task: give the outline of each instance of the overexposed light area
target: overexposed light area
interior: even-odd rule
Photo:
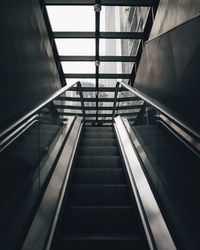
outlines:
[[[55,39],[55,40],[59,55],[65,55],[67,56],[72,55],[76,55],[76,56],[80,55],[80,56],[84,55],[88,56],[86,55],[94,56],[95,54],[95,39]]]
[[[83,87],[87,86],[88,87],[94,87],[96,82],[95,83],[95,79],[88,79],[72,78],[65,78],[66,81],[68,86],[72,85],[73,84],[78,82],[79,81],[81,82],[81,86]]]
[[[62,62],[62,66],[64,73],[85,73],[94,74],[95,72],[95,66],[94,62]]]
[[[53,31],[95,31],[95,16],[94,7],[92,6],[47,6],[47,10],[52,28]]]

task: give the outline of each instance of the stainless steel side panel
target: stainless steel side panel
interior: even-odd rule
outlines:
[[[51,238],[54,229],[56,224],[62,201],[67,185],[68,180],[73,160],[79,137],[82,126],[81,122],[82,118],[77,118],[73,126],[59,159],[57,163],[53,174],[50,180],[39,207],[37,212],[34,218],[28,234],[22,248],[24,250],[40,250],[44,249],[46,243],[49,242],[49,237]]]
[[[115,128],[120,145],[121,149],[132,187],[136,200],[145,231],[149,245],[150,249],[169,250],[175,250],[176,247],[170,234],[160,210],[152,192],[148,182],[143,171],[139,160],[137,156],[128,133],[124,124],[120,116],[115,119]]]

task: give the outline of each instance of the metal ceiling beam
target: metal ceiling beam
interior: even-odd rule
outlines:
[[[82,110],[82,106],[78,106],[66,105],[56,105],[56,108],[61,109],[79,110]],[[136,109],[141,108],[141,105],[133,105],[135,106],[131,105],[133,106],[120,106],[116,107],[116,110],[125,110],[129,109],[132,110]],[[101,111],[112,111],[113,109],[112,105],[111,107],[105,106],[101,106],[103,107],[98,107],[98,110]],[[95,111],[96,109],[96,107],[88,106],[89,107],[85,106],[84,105],[84,110],[87,111]]]
[[[95,61],[96,79],[96,93],[95,91],[96,99],[96,121],[98,121],[98,111],[97,113],[98,108],[98,104],[99,82],[99,52],[100,32],[100,10],[101,12],[100,0],[96,0],[96,3],[94,7],[95,11],[95,57],[96,63]]]
[[[56,98],[56,100],[63,101],[80,102],[81,102],[80,97],[66,97],[63,96]],[[120,102],[128,101],[132,101],[141,100],[136,96],[134,97],[129,97],[117,98],[117,101]],[[100,102],[112,102],[115,100],[112,98],[101,98],[101,97],[97,100]],[[83,98],[83,101],[86,102],[96,102],[96,98]]]
[[[153,5],[153,0],[101,0],[101,5],[108,6],[141,6],[148,7]],[[93,5],[97,2],[94,0],[45,0],[45,4],[48,5]]]
[[[95,32],[53,32],[54,38],[78,38],[76,39],[84,38],[88,39],[89,38],[95,38],[96,36]]]
[[[99,74],[99,79],[129,79],[131,75],[129,74]],[[84,78],[89,79],[96,78],[96,74],[81,74],[77,73],[79,74],[64,74],[65,78],[78,78],[76,79]]]
[[[59,112],[59,115],[68,116],[72,116],[76,115],[83,116],[83,114],[81,113],[65,112]],[[104,114],[98,113],[98,117],[112,117],[112,114]],[[85,114],[85,117],[92,117],[96,118],[96,113],[92,114]]]
[[[100,85],[99,90],[99,92],[115,92],[115,87],[101,87]],[[94,87],[82,87],[82,92],[95,92],[96,88]],[[70,88],[70,91],[78,91],[78,88],[77,87],[74,87]],[[126,91],[128,90],[123,87],[120,87],[119,89],[119,93],[121,91]]]
[[[143,39],[143,32],[100,32],[99,34],[99,38],[102,39]],[[54,38],[59,38],[84,39],[88,39],[90,38],[95,39],[96,37],[96,32],[53,32]]]
[[[84,115],[82,113],[66,112],[59,112],[59,115],[66,116],[72,116],[77,115],[82,116]],[[129,113],[119,114],[115,114],[115,116],[120,115],[128,117],[134,117],[138,114],[134,112],[135,113]],[[112,119],[113,115],[112,113],[110,114],[98,113],[98,117],[111,117]],[[96,113],[92,114],[90,114],[92,113],[88,114],[87,113],[83,116],[87,117],[92,117],[96,118]]]
[[[100,32],[100,38],[105,39],[143,39],[143,32]]]
[[[99,119],[98,122],[101,123],[107,123],[112,124],[112,122],[113,124],[112,119],[110,119],[102,120],[104,119]],[[88,123],[93,123],[97,120],[91,119],[87,119],[86,118],[85,123],[90,124]]]
[[[60,61],[95,61],[95,56],[60,56]]]
[[[100,61],[105,62],[134,62],[136,61],[136,57],[134,56],[100,56]]]
[[[99,61],[106,62],[135,62],[136,60],[136,56],[99,56]],[[60,56],[60,61],[95,61],[96,59],[96,57],[94,56]]]

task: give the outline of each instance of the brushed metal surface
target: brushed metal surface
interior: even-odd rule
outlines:
[[[53,174],[50,180],[46,190],[41,201],[40,205],[34,218],[32,224],[28,233],[26,239],[22,248],[24,250],[36,250],[34,249],[40,250],[44,249],[45,243],[46,244],[53,225],[54,228],[55,226],[62,200],[68,180],[72,164],[75,151],[79,137],[81,128],[82,127],[81,122],[82,118],[77,118],[73,126],[59,159],[57,163]]]
[[[121,150],[124,157],[126,166],[129,176],[131,184],[136,200],[143,223],[143,224],[149,244],[150,249],[168,250],[172,250],[177,249],[170,234],[166,224],[156,201],[150,187],[148,182],[145,176],[140,163],[138,159],[130,138],[125,126],[120,116],[115,119],[115,127],[118,139],[120,143]]]

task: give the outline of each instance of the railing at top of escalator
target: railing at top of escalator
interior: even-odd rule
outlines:
[[[120,84],[132,93],[140,98],[146,103],[153,107],[154,109],[158,111],[158,115],[160,120],[172,128],[176,133],[190,144],[192,145],[192,146],[199,155],[200,153],[200,134],[191,127],[184,122],[182,120],[177,113],[174,112],[164,105],[156,100],[148,96],[142,92],[130,86],[123,82],[119,82],[119,84]]]
[[[79,84],[77,83],[71,84],[73,85],[63,87],[36,107],[34,108],[7,128],[1,132],[0,133],[0,152],[2,151],[8,146],[22,134],[31,126],[35,123],[39,121],[39,117],[38,113],[46,106],[58,97],[60,96],[67,91],[71,89],[74,85]]]

